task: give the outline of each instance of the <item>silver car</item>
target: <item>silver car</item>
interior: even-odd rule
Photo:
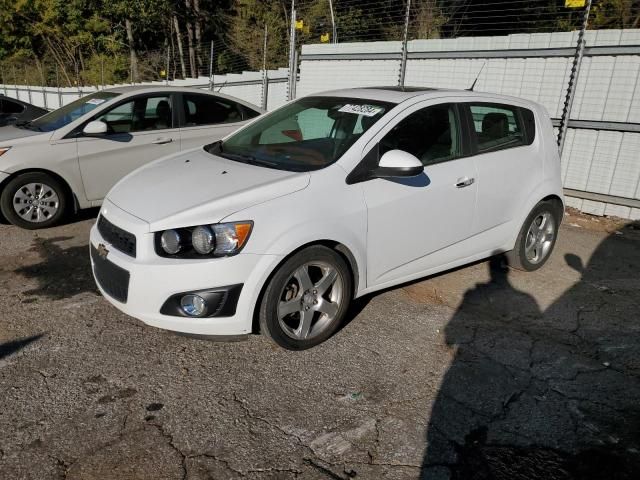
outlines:
[[[29,229],[49,227],[58,223],[66,213],[100,205],[104,197],[114,184],[130,172],[155,159],[220,139],[263,112],[259,107],[230,96],[193,88],[131,86],[103,90],[84,97],[32,121],[0,128],[0,211],[3,217],[14,225]],[[146,199],[153,202],[160,199]]]

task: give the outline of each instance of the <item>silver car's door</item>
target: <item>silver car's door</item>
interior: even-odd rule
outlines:
[[[180,142],[179,129],[175,127],[174,101],[170,93],[154,93],[129,98],[91,119],[102,121],[107,124],[107,133],[96,136],[79,135],[77,144],[79,164],[87,198],[92,201],[102,200],[115,183],[132,171],[158,158],[178,151]]]
[[[180,129],[181,149],[183,150],[207,144],[220,139],[242,126],[246,115],[245,110],[238,104],[228,99],[211,95],[194,93],[182,93],[183,122]]]

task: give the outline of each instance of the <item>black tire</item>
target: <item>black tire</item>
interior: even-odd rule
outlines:
[[[50,227],[59,224],[66,212],[68,203],[68,197],[67,190],[63,184],[58,180],[50,175],[43,172],[29,172],[17,176],[7,183],[0,196],[0,209],[4,217],[13,225],[26,229],[40,229]],[[43,184],[51,188],[57,197],[57,210],[47,217],[45,211],[40,214],[46,217],[41,221],[29,221],[18,214],[14,208],[13,202],[16,192],[25,186],[30,184]]]
[[[505,254],[509,262],[509,266],[519,270],[531,272],[539,269],[548,261],[553,251],[557,239],[559,226],[561,217],[561,213],[557,203],[550,201],[543,201],[538,203],[527,217],[521,228],[515,243],[514,249]],[[553,235],[548,245],[541,249],[546,252],[536,261],[532,261],[527,255],[527,245],[530,241],[529,230],[534,221],[538,222],[545,216],[547,216],[547,220],[552,222]],[[550,234],[546,233],[544,237],[548,238]]]
[[[281,347],[291,350],[304,350],[319,344],[331,337],[339,327],[349,307],[353,291],[353,280],[347,263],[339,253],[327,247],[318,245],[303,249],[284,262],[270,279],[265,289],[260,306],[259,317],[261,332]],[[281,302],[300,300],[301,309],[306,308],[313,317],[309,338],[293,338],[282,325],[278,315],[278,307]],[[313,297],[314,291],[317,299],[315,303],[323,304],[331,296],[340,296],[340,301],[336,301],[333,305],[337,305],[337,312],[331,320],[330,314],[319,311],[313,312],[314,308],[320,308],[313,305]],[[332,269],[336,274],[336,279],[328,291],[322,293],[318,275],[326,275],[327,271],[321,269],[321,265]],[[293,273],[304,267],[308,270],[313,289],[303,290]],[[297,322],[301,327],[303,311],[296,311],[286,316],[285,324],[291,321],[290,329]],[[306,303],[305,291],[310,291],[310,301]],[[317,327],[317,333],[312,331]],[[286,297],[291,293],[291,298]]]

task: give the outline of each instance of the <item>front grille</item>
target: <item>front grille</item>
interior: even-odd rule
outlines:
[[[105,218],[104,216],[100,215],[97,226],[102,237],[115,248],[125,254],[135,258],[136,256],[136,236],[114,225]]]
[[[96,280],[101,288],[109,295],[115,299],[123,303],[127,303],[130,275],[128,271],[116,265],[107,259],[100,256],[96,247],[92,243],[91,248],[91,256],[94,266],[94,273]]]

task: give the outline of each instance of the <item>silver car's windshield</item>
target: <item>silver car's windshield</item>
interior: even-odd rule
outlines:
[[[119,95],[118,93],[108,92],[97,92],[81,98],[32,121],[18,126],[38,131],[49,132],[63,127],[107,101]]]
[[[323,168],[339,159],[353,143],[389,110],[394,104],[368,99],[318,96],[300,99],[274,112],[263,117],[223,142],[217,142],[206,147],[207,152],[237,161],[292,171],[309,171]]]

